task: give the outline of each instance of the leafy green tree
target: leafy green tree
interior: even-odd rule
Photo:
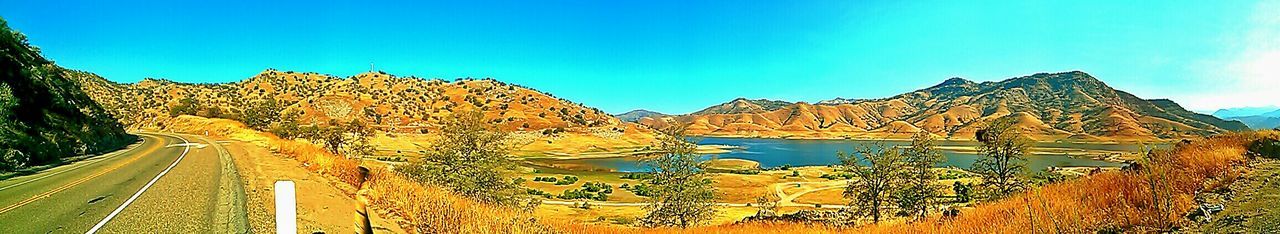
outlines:
[[[1025,187],[1025,181],[1022,177],[1026,172],[1026,155],[1030,147],[1030,140],[1020,133],[1012,119],[1002,118],[991,122],[976,132],[976,138],[982,144],[977,148],[982,156],[971,167],[983,178],[982,187],[989,198],[1003,198]]]
[[[282,121],[282,116],[283,106],[273,98],[263,98],[265,99],[250,102],[240,115],[241,121],[250,127],[259,130],[268,130],[273,124]]]
[[[649,203],[646,207],[648,214],[640,220],[647,226],[671,226],[685,228],[708,220],[715,216],[715,190],[710,179],[706,173],[706,164],[695,151],[697,145],[687,140],[684,127],[678,126],[663,130],[657,142],[660,154],[643,160],[652,168],[651,177],[644,180],[649,198]],[[633,191],[637,191],[644,187],[637,185]]]
[[[952,187],[953,191],[956,195],[956,202],[968,202],[972,200],[973,192],[973,186],[968,183],[955,182]]]
[[[927,217],[930,211],[936,207],[941,188],[936,182],[938,175],[932,170],[935,165],[944,161],[944,156],[935,147],[932,136],[926,132],[922,131],[916,133],[913,137],[909,148],[902,149],[904,158],[903,187],[895,193],[898,208],[908,215],[918,220]]]
[[[197,115],[201,107],[196,99],[190,97],[186,97],[179,100],[179,103],[169,108],[170,113],[170,117],[175,117],[181,115]]]
[[[427,153],[421,162],[417,162],[395,168],[398,172],[422,183],[436,184],[449,189],[458,194],[486,203],[508,205],[518,205],[522,202],[518,197],[522,192],[516,184],[503,176],[502,171],[513,166],[509,158],[508,146],[504,141],[507,137],[507,133],[485,121],[482,112],[456,112],[444,124],[440,131],[440,138],[431,144]]]
[[[856,175],[857,179],[852,181],[847,185],[843,195],[847,198],[852,198],[850,205],[858,215],[865,217],[870,216],[873,222],[878,222],[887,211],[888,206],[893,205],[894,194],[899,188],[903,175],[907,171],[903,168],[904,158],[901,151],[878,142],[860,146],[855,149],[855,153],[849,154],[842,152],[837,153],[844,170],[851,171]]]

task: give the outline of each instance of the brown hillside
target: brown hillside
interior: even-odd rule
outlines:
[[[997,118],[1013,118],[1021,129],[1040,140],[1075,139],[1104,140],[1153,140],[1205,135],[1247,128],[1242,124],[1188,111],[1169,100],[1146,100],[1112,88],[1087,73],[1076,71],[1060,73],[1043,73],[995,82],[978,83],[958,78],[951,78],[935,86],[883,99],[840,99],[823,101],[816,105],[801,102],[771,109],[754,108],[742,99],[719,105],[689,115],[640,119],[639,123],[659,127],[678,122],[690,124],[690,133],[702,135],[725,136],[824,138],[851,137],[878,137],[886,135],[903,135],[919,130],[954,138],[970,138],[979,124]],[[727,109],[752,111],[706,111]]]
[[[364,73],[345,78],[315,73],[285,72],[269,69],[239,82],[215,84],[192,84],[153,79],[131,84],[113,83],[90,73],[72,72],[68,75],[81,84],[81,88],[124,124],[134,127],[156,127],[178,114],[173,111],[185,102],[194,103],[197,116],[238,119],[251,104],[273,99],[284,107],[279,116],[296,118],[300,124],[324,124],[334,121],[345,122],[358,119],[383,132],[399,133],[430,134],[449,114],[461,111],[478,110],[502,129],[519,132],[517,136],[545,134],[549,136],[566,135],[552,139],[572,139],[584,149],[563,149],[568,153],[601,147],[592,143],[619,145],[642,145],[652,138],[652,131],[633,123],[624,122],[602,111],[531,89],[490,79],[459,79],[449,82],[443,80],[396,76],[383,73]],[[560,149],[561,143],[549,141],[531,146]]]

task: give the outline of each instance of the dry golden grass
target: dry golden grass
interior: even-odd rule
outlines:
[[[397,215],[411,223],[407,229],[419,233],[554,233],[553,226],[539,222],[528,212],[487,205],[456,196],[441,188],[422,185],[380,168],[373,168],[366,183],[370,191],[368,195],[375,206],[389,208]],[[269,133],[258,132],[244,127],[244,125],[234,121],[221,119],[209,119],[191,116],[182,116],[169,121],[167,130],[221,136],[264,146],[304,163],[309,170],[332,177],[348,184],[354,184],[358,178],[357,169],[359,165],[358,161],[331,154],[316,145],[305,141],[281,139]]]
[[[980,205],[951,220],[931,220],[907,224],[875,225],[854,229],[861,232],[890,233],[1036,233],[1040,232],[1071,233],[1095,232],[1103,229],[1151,232],[1168,230],[1186,224],[1183,216],[1194,204],[1193,197],[1196,192],[1206,190],[1221,183],[1227,183],[1239,173],[1238,169],[1246,158],[1244,154],[1246,145],[1259,134],[1275,134],[1271,133],[1237,133],[1214,137],[1179,146],[1169,151],[1155,153],[1150,156],[1151,160],[1142,164],[1143,169],[1108,172],[1077,180],[1044,186],[1003,200]]]

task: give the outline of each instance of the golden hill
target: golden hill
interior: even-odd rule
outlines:
[[[165,120],[184,114],[219,118],[238,119],[252,104],[273,100],[281,106],[281,118],[294,118],[301,124],[325,124],[331,121],[347,122],[358,119],[383,132],[409,134],[430,134],[450,113],[475,110],[483,112],[488,119],[504,130],[516,132],[517,140],[524,143],[528,151],[547,149],[560,153],[577,153],[585,151],[610,151],[611,147],[646,145],[652,140],[652,131],[639,125],[622,121],[602,111],[531,89],[490,79],[459,79],[449,82],[443,80],[395,76],[380,72],[364,73],[345,78],[315,73],[303,73],[270,69],[238,82],[214,84],[190,84],[158,79],[148,79],[132,84],[115,83],[86,72],[68,72],[84,91],[123,123],[132,127],[162,127]],[[525,135],[550,136],[544,141],[529,141]],[[428,139],[411,135],[407,139]]]
[[[949,79],[935,86],[887,98],[863,100],[837,99],[811,104],[803,102],[789,103],[778,101],[738,99],[687,115],[644,119],[637,121],[648,126],[662,127],[675,123],[689,124],[689,131],[694,134],[712,136],[825,138],[864,138],[905,136],[918,131],[925,131],[949,138],[971,138],[979,124],[997,118],[1013,118],[1023,130],[1039,140],[1153,140],[1205,135],[1229,131],[1248,129],[1242,124],[1188,111],[1171,101],[1162,99],[1146,100],[1113,88],[1084,72],[1075,71],[1060,73],[1043,73],[995,82],[978,83],[958,78]]]

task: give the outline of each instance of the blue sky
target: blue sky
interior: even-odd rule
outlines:
[[[348,76],[367,71],[371,61],[384,71],[398,75],[442,78],[489,77],[528,86],[614,113],[640,108],[670,113],[687,113],[738,97],[814,102],[834,98],[880,98],[929,86],[953,76],[985,81],[1043,72],[1084,70],[1115,87],[1145,98],[1170,98],[1194,110],[1211,110],[1224,107],[1280,105],[1280,92],[1260,83],[1276,84],[1280,77],[1280,5],[1275,1],[1217,1],[1152,1],[1145,3],[1114,3],[1110,1],[664,1],[533,1],[385,2],[379,3],[287,1],[184,3],[0,0],[0,15],[62,66],[94,72],[114,81],[134,82],[148,76],[187,82],[228,82],[246,78],[268,68]]]

